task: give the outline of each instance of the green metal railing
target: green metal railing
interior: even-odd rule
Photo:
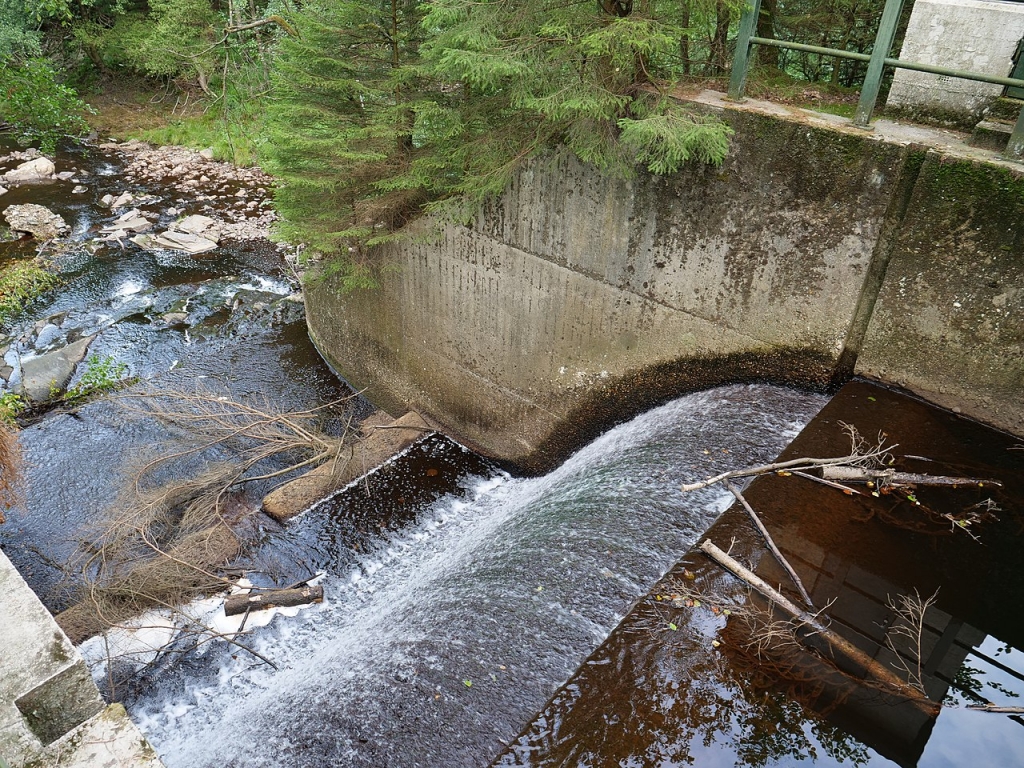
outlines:
[[[895,37],[904,0],[886,0],[873,50],[871,55],[811,45],[759,37],[754,34],[762,0],[752,1],[741,17],[729,88],[729,98],[736,100],[742,100],[753,44],[807,52],[834,57],[869,62],[853,124],[867,129],[877,100],[885,67],[899,68],[1013,87],[1024,87],[1024,80],[984,74],[904,61],[889,56]],[[1011,159],[1024,162],[1024,107],[1011,134],[1005,155]]]

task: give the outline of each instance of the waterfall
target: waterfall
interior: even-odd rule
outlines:
[[[373,546],[326,568],[325,603],[254,631],[245,641],[277,666],[276,670],[236,647],[221,642],[203,645],[155,677],[147,691],[128,702],[131,712],[168,766],[476,766],[486,764],[524,725],[610,631],[632,604],[693,542],[730,501],[716,488],[682,496],[681,483],[729,468],[771,460],[824,403],[824,397],[761,385],[736,385],[684,396],[607,432],[545,477],[517,479],[500,472],[463,479],[462,490],[428,504],[407,526],[380,537]],[[315,508],[294,524],[297,529],[331,525],[326,513]]]

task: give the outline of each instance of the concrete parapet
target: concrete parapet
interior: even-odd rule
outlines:
[[[1016,48],[1024,33],[1024,7],[1017,3],[985,0],[915,0],[900,56],[901,60],[1003,77],[1011,76]],[[1002,94],[1004,86],[897,68],[886,104],[887,109],[935,118],[955,124],[976,122],[990,104]]]
[[[160,762],[120,705],[105,706],[82,658],[42,604],[4,554],[0,551],[0,592],[3,596],[3,618],[0,622],[0,735],[0,755],[13,768],[90,768],[112,764],[144,768],[159,768]]]

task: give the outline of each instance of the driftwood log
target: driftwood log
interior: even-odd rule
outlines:
[[[275,607],[288,607],[323,602],[323,588],[319,586],[305,586],[300,588],[271,590],[232,595],[226,599],[224,608],[226,616],[239,615],[250,611],[263,610]]]
[[[836,465],[821,467],[822,477],[826,480],[844,482],[864,482],[885,485],[949,486],[956,487],[962,486],[971,487],[985,486],[1002,487],[1002,483],[991,479],[946,476],[899,472],[889,469],[869,469],[863,467]]]

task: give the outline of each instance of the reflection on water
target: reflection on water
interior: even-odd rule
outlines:
[[[782,457],[841,455],[847,447],[840,424],[852,423],[868,436],[883,430],[898,448],[897,468],[911,471],[998,479],[1005,487],[917,488],[918,505],[895,496],[851,497],[799,478],[767,476],[750,485],[746,493],[819,607],[825,606],[832,627],[885,668],[918,671],[931,701],[945,703],[939,713],[911,697],[865,682],[863,674],[847,675],[802,646],[768,645],[759,656],[739,615],[712,612],[721,605],[761,605],[738,583],[701,554],[689,554],[624,620],[494,766],[774,766],[803,761],[817,765],[908,766],[1024,765],[1024,721],[1020,716],[967,710],[968,703],[1024,705],[1024,619],[1018,609],[1024,581],[1018,559],[1024,531],[1024,457],[1012,438],[865,383],[845,386]],[[785,574],[756,539],[744,514],[730,509],[706,535],[724,548],[735,538],[732,556],[751,565],[768,583],[787,586]],[[937,592],[935,607],[927,612],[918,643],[894,635],[892,601],[915,590],[925,597]],[[979,503],[998,507],[997,518],[971,527],[977,541],[948,519]],[[709,597],[701,607],[675,607],[670,598],[681,584]]]

